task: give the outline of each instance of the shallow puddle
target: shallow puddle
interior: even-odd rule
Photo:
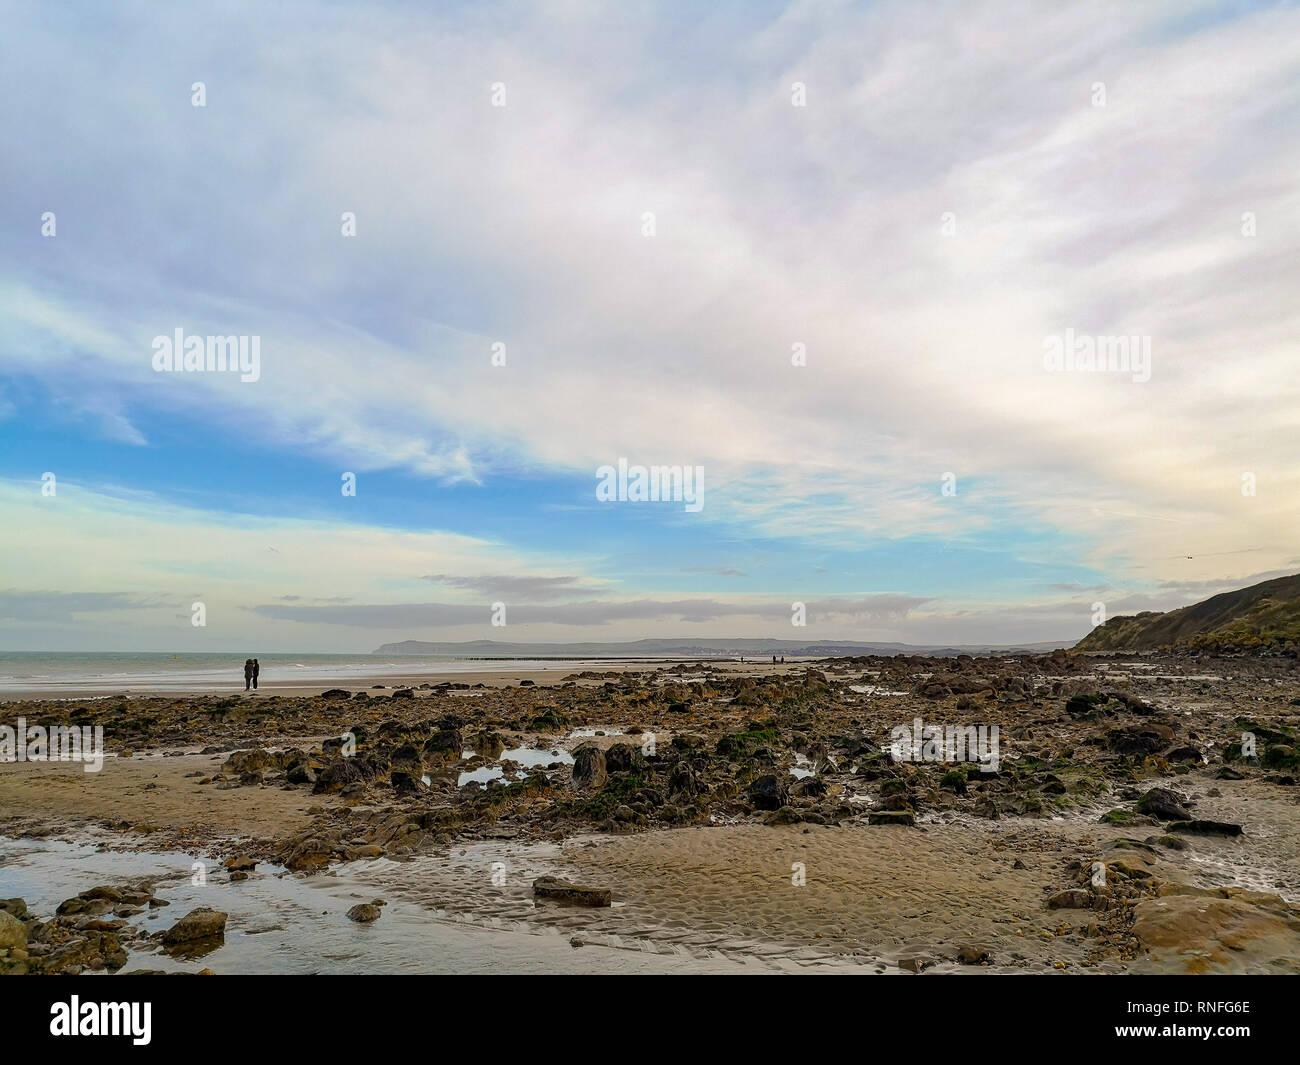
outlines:
[[[114,852],[85,844],[0,838],[0,897],[23,897],[34,914],[47,920],[61,901],[96,886],[152,881],[158,896],[171,904],[130,918],[130,923],[153,934],[166,929],[194,908],[207,906],[229,914],[223,945],[202,957],[184,962],[160,952],[131,949],[123,972],[139,969],[188,972],[209,968],[218,973],[675,973],[767,973],[784,970],[755,957],[725,956],[714,951],[707,958],[631,940],[620,947],[590,943],[576,950],[568,934],[495,919],[435,912],[400,897],[399,878],[434,874],[430,858],[414,864],[380,860],[364,863],[364,882],[344,872],[302,878],[262,864],[247,881],[230,884],[218,862],[206,863],[207,883],[195,884],[194,857],[177,853]],[[345,916],[349,907],[386,896],[382,917],[370,924],[358,924]]]

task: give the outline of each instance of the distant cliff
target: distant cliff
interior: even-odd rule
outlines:
[[[1093,630],[1072,649],[1083,652],[1176,650],[1295,654],[1300,646],[1300,575],[1292,575],[1218,595],[1192,605],[1168,612],[1143,612],[1135,615],[1114,617]]]

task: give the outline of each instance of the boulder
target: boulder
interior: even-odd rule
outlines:
[[[607,907],[612,905],[612,891],[605,889],[576,885],[562,879],[551,877],[541,877],[534,881],[533,892],[535,896],[576,905],[591,907]]]
[[[458,728],[441,728],[428,739],[422,747],[426,760],[435,765],[453,764],[460,761],[464,746],[463,736]]]
[[[1239,836],[1243,834],[1242,826],[1238,824],[1220,822],[1209,820],[1188,820],[1173,822],[1166,827],[1169,832],[1197,835],[1213,835],[1229,837]]]
[[[750,800],[757,809],[775,811],[786,805],[788,801],[788,790],[784,782],[774,774],[766,774],[754,780],[750,786],[749,792]]]
[[[1152,725],[1134,728],[1114,729],[1107,733],[1107,742],[1111,751],[1119,755],[1134,756],[1143,756],[1156,753],[1169,747],[1172,739],[1172,731],[1166,727]]]
[[[1048,898],[1047,905],[1049,909],[1091,909],[1093,902],[1093,898],[1087,890],[1078,888],[1056,892]]]
[[[645,760],[639,748],[623,743],[616,743],[608,748],[604,753],[606,768],[609,773],[624,772],[644,767]]]
[[[1164,788],[1152,788],[1142,795],[1137,804],[1136,809],[1138,813],[1150,816],[1162,821],[1186,821],[1191,819],[1191,813],[1183,804],[1185,800],[1181,795]]]
[[[915,816],[912,811],[904,810],[895,811],[891,810],[872,810],[868,816],[868,825],[892,825],[915,826]]]
[[[574,751],[573,779],[577,784],[587,787],[601,787],[606,783],[608,776],[605,755],[599,748],[592,744],[584,744]]]
[[[200,907],[187,914],[169,929],[162,933],[162,942],[167,946],[180,946],[204,940],[223,938],[228,914],[206,907]]]
[[[26,949],[27,943],[27,929],[25,924],[4,910],[0,910],[0,950],[7,950]]]

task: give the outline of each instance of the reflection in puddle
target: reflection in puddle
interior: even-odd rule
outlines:
[[[561,749],[551,749],[529,748],[522,747],[505,750],[499,760],[503,762],[510,761],[526,767],[547,766],[556,762],[569,765],[574,764],[574,758],[570,753]]]
[[[789,774],[797,779],[805,779],[815,775],[815,768],[813,764],[805,755],[796,752],[796,765],[789,769]]]
[[[518,768],[510,768],[509,778],[522,781],[527,775],[526,770],[530,768],[544,768],[555,764],[572,765],[575,760],[570,753],[558,748],[551,749],[519,747],[506,750],[502,753],[498,765],[486,765],[473,770],[461,772],[458,777],[458,787],[473,783],[485,788],[490,781],[507,779],[507,762]],[[475,752],[466,752],[466,757],[473,757]]]
[[[753,957],[726,957],[716,952],[697,958],[668,944],[658,950],[635,939],[603,947],[590,940],[580,952],[570,945],[571,928],[554,931],[512,921],[437,912],[400,896],[403,876],[426,885],[446,863],[442,858],[406,865],[379,858],[304,879],[263,863],[246,882],[229,883],[211,874],[201,886],[193,883],[193,856],[177,853],[122,853],[52,840],[16,840],[0,837],[0,866],[4,895],[24,898],[33,914],[47,920],[61,901],[93,887],[151,881],[168,906],[130,917],[128,923],[150,934],[169,928],[183,915],[203,905],[229,914],[223,945],[191,962],[147,949],[148,941],[125,942],[128,958],[125,969],[192,973],[206,967],[220,973],[301,974],[324,973],[584,973],[769,972],[802,968]],[[345,917],[350,906],[380,897],[388,901],[379,920],[363,926]],[[486,874],[478,878],[485,901],[496,900],[500,893]]]

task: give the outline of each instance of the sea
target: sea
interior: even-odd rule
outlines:
[[[0,694],[68,690],[111,693],[130,691],[242,691],[244,654],[103,652],[0,652]],[[260,685],[344,683],[362,678],[404,677],[490,670],[562,670],[567,672],[604,666],[626,659],[566,659],[470,658],[447,656],[403,656],[360,654],[270,654],[258,654]]]

